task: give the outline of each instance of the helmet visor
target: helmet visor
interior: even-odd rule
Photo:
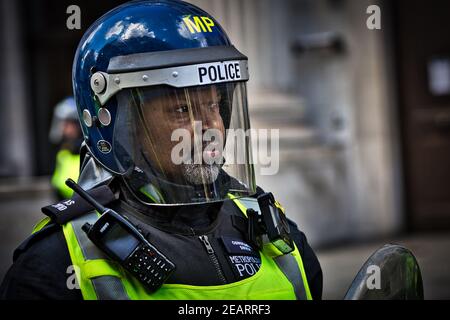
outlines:
[[[172,205],[195,204],[225,200],[231,197],[239,197],[253,195],[256,189],[251,151],[250,135],[245,83],[241,82],[184,88],[174,88],[165,85],[123,90],[117,94],[118,106],[113,147],[115,158],[122,170],[125,183],[137,199],[144,204]]]

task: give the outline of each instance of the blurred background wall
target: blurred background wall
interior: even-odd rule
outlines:
[[[450,2],[443,0],[424,1],[418,0],[190,0],[210,13],[223,25],[236,47],[250,57],[249,99],[252,127],[280,129],[280,171],[274,176],[257,176],[259,186],[273,192],[307,236],[314,248],[327,248],[346,243],[358,243],[426,231],[447,231],[450,226],[450,40]],[[55,152],[47,140],[53,108],[60,100],[71,94],[71,66],[77,44],[87,27],[106,11],[125,1],[36,0],[32,1],[0,0],[0,67],[2,71],[0,84],[0,279],[11,262],[11,252],[30,231],[32,226],[40,217],[40,207],[53,201],[47,179],[53,170]],[[66,29],[67,7],[76,3],[81,9],[81,30]],[[369,30],[366,23],[370,15],[365,11],[371,4],[381,7],[381,30]]]

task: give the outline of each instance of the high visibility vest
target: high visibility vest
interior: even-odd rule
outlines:
[[[98,218],[96,211],[69,222],[63,226],[63,230],[76,276],[77,282],[85,300],[297,300],[312,300],[301,256],[297,246],[292,253],[284,255],[274,246],[270,243],[266,243],[260,252],[261,262],[261,267],[253,276],[237,282],[222,285],[208,286],[197,286],[181,284],[164,284],[157,291],[152,293],[148,292],[142,284],[118,264],[107,257],[90,241],[85,233],[81,228],[86,222],[93,224]],[[257,203],[253,198],[232,199],[246,217],[247,208],[254,208]],[[41,223],[34,231],[38,229],[45,223]],[[199,270],[192,270],[193,273]]]
[[[68,187],[64,182],[69,178],[74,179],[72,180],[77,181],[79,175],[80,159],[80,154],[72,154],[69,150],[63,149],[57,153],[55,170],[52,177],[51,182],[54,188],[56,188],[62,197],[68,199],[73,195],[73,190]]]

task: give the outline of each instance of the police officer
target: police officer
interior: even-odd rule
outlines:
[[[14,252],[14,263],[1,286],[1,298],[19,299],[321,299],[322,275],[320,266],[304,235],[291,220],[286,219],[284,209],[272,197],[256,186],[248,136],[249,125],[246,94],[248,75],[247,58],[234,47],[216,20],[199,8],[179,0],[147,0],[129,2],[107,13],[91,26],[82,39],[74,60],[74,91],[85,142],[82,148],[82,169],[78,183],[100,204],[112,209],[127,221],[176,268],[155,290],[148,290],[142,278],[133,275],[121,259],[115,259],[88,237],[86,229],[99,222],[99,213],[77,196],[42,209],[49,216],[36,226],[31,237]],[[130,244],[121,235],[111,233],[108,240],[121,250]],[[139,261],[127,260],[133,268],[142,267]],[[76,277],[76,290],[70,280],[73,271]],[[268,212],[273,219],[262,219],[262,212]],[[108,224],[100,231],[109,230]]]
[[[71,197],[73,192],[65,183],[67,178],[78,179],[80,163],[80,156],[79,152],[82,141],[82,135],[78,117],[77,108],[73,97],[67,97],[57,104],[54,111],[49,137],[50,142],[59,149],[56,155],[55,168],[51,180],[51,184],[55,191],[56,197],[60,200],[66,199]]]

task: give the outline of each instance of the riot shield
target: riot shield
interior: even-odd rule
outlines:
[[[416,259],[410,250],[401,246],[388,244],[376,251],[367,261],[360,270],[351,285],[343,300],[423,300],[424,296],[422,279],[420,269]]]

